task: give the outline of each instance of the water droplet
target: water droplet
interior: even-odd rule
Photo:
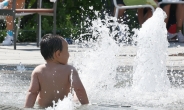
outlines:
[[[56,92],[59,93],[59,91]]]

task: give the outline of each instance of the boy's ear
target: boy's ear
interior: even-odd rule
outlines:
[[[61,56],[61,53],[58,49],[54,54],[55,57],[57,58]]]
[[[58,50],[55,52],[56,56],[56,57],[60,57],[61,56],[61,52]]]

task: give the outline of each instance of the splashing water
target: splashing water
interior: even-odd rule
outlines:
[[[74,110],[75,109],[74,105],[75,107],[73,100],[72,102],[73,98],[73,95],[70,93],[69,92],[68,97],[65,97],[62,101],[60,100],[59,99],[57,103],[53,102],[53,107],[49,107],[45,109],[47,110]]]
[[[22,73],[23,72],[27,69],[24,67],[26,66],[22,65],[21,61],[18,66],[17,64],[17,71]]]
[[[159,8],[154,12],[153,16],[144,23],[142,28],[138,32],[138,37],[137,39],[138,43],[138,47],[137,55],[135,61],[134,72],[129,73],[129,80],[132,80],[131,76],[133,73],[133,85],[124,87],[116,87],[118,76],[117,67],[124,65],[124,60],[119,58],[119,55],[122,54],[122,48],[125,48],[125,43],[120,43],[114,40],[114,36],[119,35],[119,39],[126,38],[128,37],[129,33],[126,25],[116,22],[117,19],[106,16],[105,20],[97,19],[93,21],[93,25],[91,28],[93,31],[93,38],[99,38],[95,41],[91,40],[87,42],[89,48],[86,49],[85,52],[77,53],[75,56],[75,60],[73,63],[75,67],[78,67],[81,79],[86,89],[89,99],[91,103],[106,103],[124,105],[141,106],[173,108],[170,106],[175,106],[182,105],[184,101],[184,98],[178,98],[184,90],[182,89],[171,88],[169,80],[167,76],[166,67],[166,63],[167,51],[168,43],[166,37],[166,30],[164,20],[166,16],[164,12]],[[119,34],[120,33],[117,28],[125,33]],[[114,22],[108,22],[112,20]],[[126,73],[120,73],[123,75]]]
[[[164,19],[166,18],[166,14],[159,8],[157,8],[156,11],[152,17],[144,23],[138,34],[137,43],[138,41],[137,50],[137,55],[135,58],[135,63],[133,79],[133,87],[138,90],[153,92],[160,91],[166,91],[170,88],[170,84],[169,79],[167,75],[166,66],[167,49],[168,47],[167,34],[166,23],[165,25]]]
[[[87,92],[92,102],[93,98],[94,100],[107,101],[108,101],[114,98],[112,96],[111,98],[111,93],[105,91],[115,91],[114,88],[117,82],[116,79],[116,70],[119,65],[123,64],[122,60],[118,59],[121,49],[122,45],[118,44],[114,39],[114,36],[118,34],[120,32],[116,29],[118,28],[125,32],[125,30],[128,30],[126,26],[124,25],[119,25],[119,23],[115,22],[117,18],[106,16],[105,20],[102,20],[99,18],[93,21],[92,20],[93,26],[91,27],[92,33],[92,38],[98,38],[96,41],[92,40],[88,41],[87,43],[90,48],[85,51],[84,53],[80,54],[77,53],[78,57],[76,55],[76,60],[78,61],[73,63],[79,69],[80,76],[82,80],[84,85],[87,89]],[[123,36],[123,33],[119,38],[120,40]],[[98,97],[103,97],[102,99],[98,99]]]

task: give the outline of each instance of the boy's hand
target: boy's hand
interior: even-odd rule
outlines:
[[[157,8],[158,7],[157,3],[153,0],[147,0],[147,4],[151,5],[155,8]]]
[[[87,95],[84,87],[79,77],[78,73],[75,68],[72,68],[73,72],[72,77],[73,81],[72,82],[72,87],[73,87],[76,94],[78,99],[82,105],[87,104],[89,103]]]

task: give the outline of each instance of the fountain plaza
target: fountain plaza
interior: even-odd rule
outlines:
[[[128,38],[127,26],[124,24],[117,23],[115,18],[108,17],[107,15],[105,20],[97,19],[92,21],[93,25],[89,30],[92,34],[93,37],[98,38],[95,42],[92,40],[87,42],[85,41],[82,43],[76,42],[76,44],[69,45],[69,49],[70,57],[68,63],[76,67],[89,97],[90,105],[88,106],[77,106],[77,109],[84,110],[152,110],[179,110],[184,109],[184,100],[183,96],[184,90],[184,70],[184,43],[170,42],[168,46],[167,37],[167,32],[164,20],[166,16],[161,9],[157,9],[151,18],[144,23],[141,29],[136,32],[136,28],[133,38],[134,43],[130,44],[119,40],[114,40],[114,36],[118,35],[120,40]],[[25,96],[29,85],[31,72],[37,65],[45,63],[45,62],[40,53],[38,48],[35,43],[19,43],[17,46],[17,50],[13,50],[13,46],[0,46],[0,101],[0,109],[15,109],[15,107],[22,108],[25,101]],[[70,96],[65,99],[67,100],[59,101],[56,107],[46,109],[49,110],[60,110],[62,106],[64,110],[73,110],[73,104],[76,105],[72,100],[68,101],[67,98],[70,99]]]

